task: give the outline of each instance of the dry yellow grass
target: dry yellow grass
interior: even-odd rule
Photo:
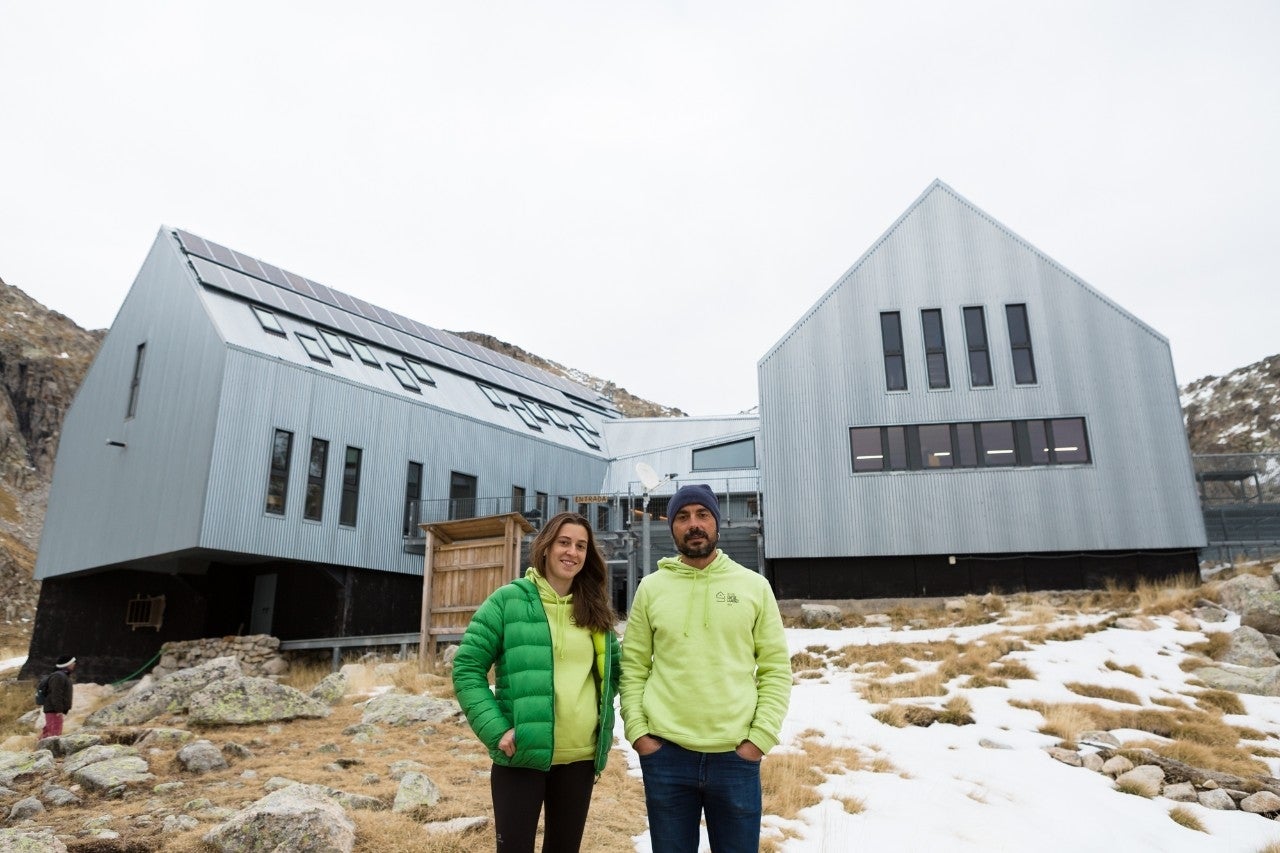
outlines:
[[[1104,699],[1126,704],[1141,705],[1143,700],[1134,692],[1123,688],[1077,682],[1068,682],[1063,685],[1070,691],[1087,698]]]
[[[1195,813],[1185,806],[1175,806],[1169,812],[1169,817],[1176,823],[1188,829],[1201,832],[1207,832],[1204,826]]]
[[[1189,654],[1196,655],[1213,660],[1217,660],[1226,652],[1230,645],[1230,633],[1225,631],[1216,631],[1206,634],[1206,640],[1188,645],[1184,648]]]
[[[1217,689],[1207,689],[1191,695],[1197,706],[1206,711],[1216,710],[1225,714],[1241,715],[1246,713],[1244,703],[1236,693],[1229,691]]]
[[[1113,671],[1123,672],[1134,676],[1138,678],[1143,678],[1143,673],[1140,667],[1133,665],[1122,665],[1112,660],[1107,660],[1104,664],[1105,667]]]

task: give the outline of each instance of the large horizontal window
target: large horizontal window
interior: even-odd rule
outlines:
[[[1085,419],[1071,418],[972,422],[966,423],[850,427],[851,468],[855,473],[883,471],[1085,464],[1091,461]]]
[[[750,468],[756,467],[755,440],[754,437],[692,450],[692,471],[707,471]]]

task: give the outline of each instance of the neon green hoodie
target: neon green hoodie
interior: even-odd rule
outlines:
[[[728,752],[747,739],[766,752],[777,745],[790,694],[792,678],[788,652],[779,610],[769,583],[760,575],[744,568],[720,551],[713,562],[700,571],[674,557],[659,560],[659,571],[640,582],[628,618],[622,653],[621,709],[629,742],[650,734],[699,752]]]

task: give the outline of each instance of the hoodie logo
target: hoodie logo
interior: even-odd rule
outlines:
[[[732,592],[728,593],[722,592],[717,592],[715,597],[718,602],[730,604],[736,604],[740,602],[736,594]]]

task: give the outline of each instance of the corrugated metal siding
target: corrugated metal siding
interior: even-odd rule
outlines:
[[[45,578],[151,555],[169,554],[197,544],[225,349],[202,307],[180,254],[164,232],[157,238],[64,421],[35,576]],[[146,348],[136,417],[125,418],[137,344],[145,342]],[[106,445],[109,440],[124,441],[125,449]]]
[[[542,441],[518,423],[505,430],[462,412],[448,412],[405,399],[399,395],[333,379],[323,367],[312,368],[235,349],[229,355],[215,447],[203,547],[406,573],[421,573],[422,557],[403,552],[400,526],[403,515],[406,468],[410,460],[424,464],[423,500],[447,498],[452,470],[476,476],[479,497],[510,496],[512,485],[524,486],[531,501],[536,490],[554,494],[594,492],[604,475],[606,462],[597,455]],[[294,432],[294,448],[285,516],[269,516],[263,511],[272,436],[276,427]],[[306,478],[305,461],[312,436],[330,441],[323,520],[319,524],[301,519]],[[345,446],[363,448],[358,520],[354,529],[337,525]]]
[[[738,415],[725,417],[632,419],[605,422],[604,430],[613,459],[601,490],[606,493],[638,493],[642,491],[635,468],[637,463],[646,462],[660,475],[673,474],[675,482],[718,482],[717,491],[731,490],[729,480],[743,485],[750,480],[753,492],[760,468],[692,471],[692,450],[750,437],[757,438],[756,456],[757,466],[760,460],[759,433],[759,417]],[[653,494],[671,494],[676,486],[666,483]]]
[[[762,481],[770,519],[767,551],[769,558],[1198,547],[1205,541],[1167,341],[940,184],[936,184],[761,362]],[[1093,462],[1085,466],[852,475],[848,427],[1072,416],[1086,417]],[[996,387],[970,390],[961,309],[966,305],[984,305]],[[1004,304],[1027,303],[1038,378],[1036,386],[1014,386]],[[952,389],[927,391],[919,311],[942,308]],[[910,391],[886,393],[878,314],[900,310]]]

